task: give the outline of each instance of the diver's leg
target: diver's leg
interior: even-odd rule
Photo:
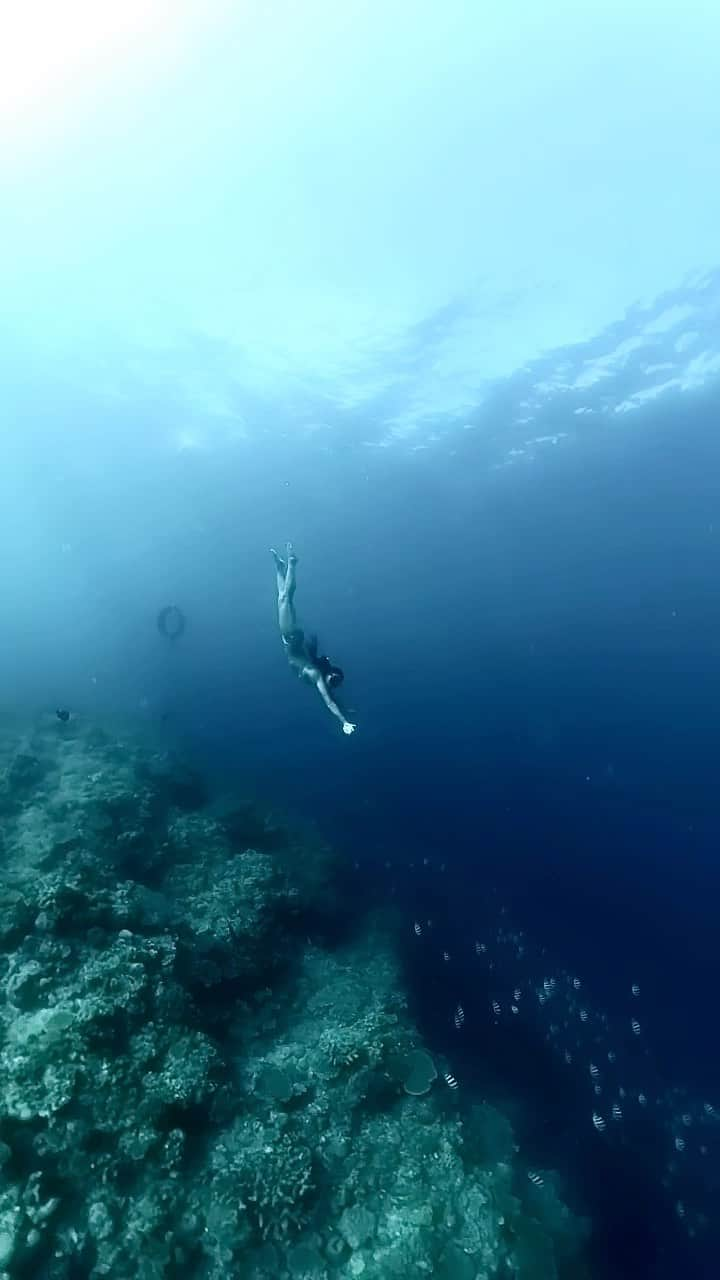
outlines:
[[[278,554],[274,548],[270,548],[270,552],[274,561],[276,569],[278,596],[284,590],[287,567],[286,563]]]
[[[296,617],[294,605],[294,598],[296,586],[296,573],[297,557],[293,554],[292,543],[287,543],[287,562],[283,561],[274,551],[278,583],[278,618],[281,634],[285,636],[296,629]],[[285,570],[281,576],[281,565]]]
[[[287,564],[284,589],[292,601],[296,587],[296,569],[298,558],[294,552],[292,542],[286,544]]]

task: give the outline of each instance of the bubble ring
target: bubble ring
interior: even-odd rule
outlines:
[[[178,606],[170,604],[163,607],[160,611],[157,618],[157,626],[160,634],[172,641],[179,639],[186,630],[186,618]]]

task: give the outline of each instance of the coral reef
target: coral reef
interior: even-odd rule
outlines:
[[[223,819],[206,809],[203,782],[153,744],[50,718],[21,734],[6,729],[0,741],[0,1280],[170,1280],[174,1275],[207,1280],[342,1280],[433,1275],[445,1280],[486,1280],[504,1275],[541,1280],[581,1275],[582,1225],[564,1208],[547,1174],[541,1191],[530,1187],[516,1157],[509,1127],[491,1108],[468,1110],[446,1087],[409,1017],[387,922],[369,919],[349,937],[338,939],[332,853],[321,842],[241,806]]]

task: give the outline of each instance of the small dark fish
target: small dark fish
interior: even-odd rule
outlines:
[[[56,716],[61,722],[65,722],[69,721],[70,717],[70,710],[62,708],[58,708],[56,711]]]

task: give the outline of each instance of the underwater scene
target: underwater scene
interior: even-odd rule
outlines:
[[[0,610],[0,1280],[716,1280],[720,1272],[720,674],[720,101],[716,89],[720,18],[704,0],[658,9],[645,4],[476,6],[465,0],[234,0],[128,0],[116,10],[80,0],[38,0],[4,17],[0,53],[0,528],[4,550]]]

